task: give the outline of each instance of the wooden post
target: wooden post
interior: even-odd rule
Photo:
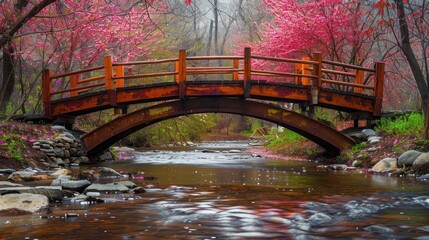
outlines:
[[[75,75],[71,75],[70,78],[70,88],[73,89],[77,88],[78,84],[78,82],[77,84],[78,78],[76,74]],[[70,93],[70,97],[74,97],[78,95],[78,91],[76,90],[72,91]]]
[[[362,70],[356,70],[355,83],[356,84],[363,84],[364,76],[364,71]],[[363,92],[363,88],[355,87],[354,88],[354,93],[361,93]]]
[[[302,71],[302,64],[300,63],[295,63],[295,73],[298,74],[303,74]],[[295,83],[296,85],[300,85],[302,84],[302,80],[301,82],[302,77],[295,76],[294,81],[295,79]]]
[[[233,80],[238,80],[239,78],[239,74],[238,70],[239,66],[239,59],[233,59],[233,67],[236,71],[233,72]]]
[[[178,83],[179,83],[179,74],[180,70],[179,61],[176,61],[175,64],[175,72],[177,72],[177,74],[173,76],[175,76],[175,82]]]
[[[305,63],[301,64],[301,74],[306,75],[308,75],[310,73],[309,64],[303,64]],[[302,85],[310,85],[310,79],[307,77],[302,77],[301,79]],[[310,58],[308,57],[302,57],[302,60],[310,60]]]
[[[244,50],[244,76],[243,81],[244,79],[243,86],[244,94],[244,98],[246,98],[250,97],[250,92],[251,68],[251,48],[247,47]]]
[[[44,109],[45,113],[45,117],[49,119],[52,118],[51,103],[52,81],[51,83],[51,81],[52,71],[49,69],[44,69],[42,73],[42,96]]]
[[[179,84],[179,97],[180,99],[184,99],[186,94],[186,50],[180,50],[179,53],[179,74],[178,78]]]
[[[318,64],[313,65],[313,75],[317,76],[316,78],[312,78],[311,87],[311,99],[310,103],[314,105],[319,103],[319,88],[321,87],[322,71],[322,53],[320,52],[315,52],[313,55],[313,59],[311,60],[318,62]]]
[[[384,75],[385,63],[381,62],[376,62],[375,65],[375,98],[374,115],[378,116],[381,114],[382,106],[383,95],[384,85]]]
[[[116,66],[116,77],[123,77],[124,75],[124,66]],[[116,88],[123,88],[124,86],[124,79],[122,78],[120,79],[116,79]]]
[[[114,91],[113,76],[113,72],[112,57],[110,56],[105,56],[104,58],[104,62],[105,80],[105,87],[108,94],[109,95],[110,103],[111,106],[116,106],[116,92]]]

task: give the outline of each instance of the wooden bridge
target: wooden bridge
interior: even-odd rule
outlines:
[[[62,74],[54,74],[49,70],[43,70],[43,100],[46,117],[51,119],[66,116],[75,116],[111,108],[118,112],[121,108],[124,115],[96,129],[82,137],[90,154],[97,152],[136,130],[159,121],[187,114],[210,112],[222,112],[246,115],[271,121],[297,132],[331,151],[336,152],[348,147],[353,143],[351,139],[335,130],[308,117],[264,102],[299,103],[303,106],[317,106],[349,112],[358,113],[362,116],[373,117],[381,114],[384,74],[384,63],[376,61],[374,69],[325,60],[320,53],[314,53],[311,58],[293,59],[251,55],[251,48],[245,48],[243,56],[187,56],[186,51],[181,49],[177,58],[131,62],[113,62],[110,56],[104,57],[104,65]],[[129,106],[135,103],[161,102],[161,104],[126,114]]]

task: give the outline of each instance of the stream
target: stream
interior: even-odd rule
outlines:
[[[134,159],[97,164],[125,172],[141,172],[146,178],[128,179],[147,189],[146,193],[138,195],[105,196],[106,203],[90,204],[52,203],[50,212],[30,215],[0,217],[0,239],[173,239],[358,239],[362,238],[377,239],[429,239],[429,183],[410,178],[391,177],[367,174],[356,171],[325,171],[317,168],[317,163],[305,161],[269,159],[247,152],[250,148],[247,142],[217,142],[200,144],[194,147],[142,150],[136,152]],[[118,181],[115,179],[106,179],[102,181]]]

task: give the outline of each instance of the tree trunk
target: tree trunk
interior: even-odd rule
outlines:
[[[422,99],[423,110],[427,116],[426,109],[426,105],[428,97],[428,86],[426,82],[421,68],[417,60],[410,43],[410,37],[408,25],[406,21],[406,18],[404,4],[402,0],[394,0],[397,7],[398,20],[400,29],[401,39],[401,47],[402,51],[406,57],[407,61],[409,65],[415,80],[420,94]]]
[[[1,113],[5,113],[7,105],[10,99],[14,89],[15,83],[14,59],[13,55],[14,49],[10,46],[8,50],[9,51],[3,50],[3,65],[2,80],[0,84],[0,111]]]

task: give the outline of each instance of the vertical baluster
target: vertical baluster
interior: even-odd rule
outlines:
[[[250,86],[251,74],[251,48],[248,48],[248,47],[244,49],[244,81],[243,86],[244,94],[244,98],[246,98],[250,97],[250,92],[251,84]]]

